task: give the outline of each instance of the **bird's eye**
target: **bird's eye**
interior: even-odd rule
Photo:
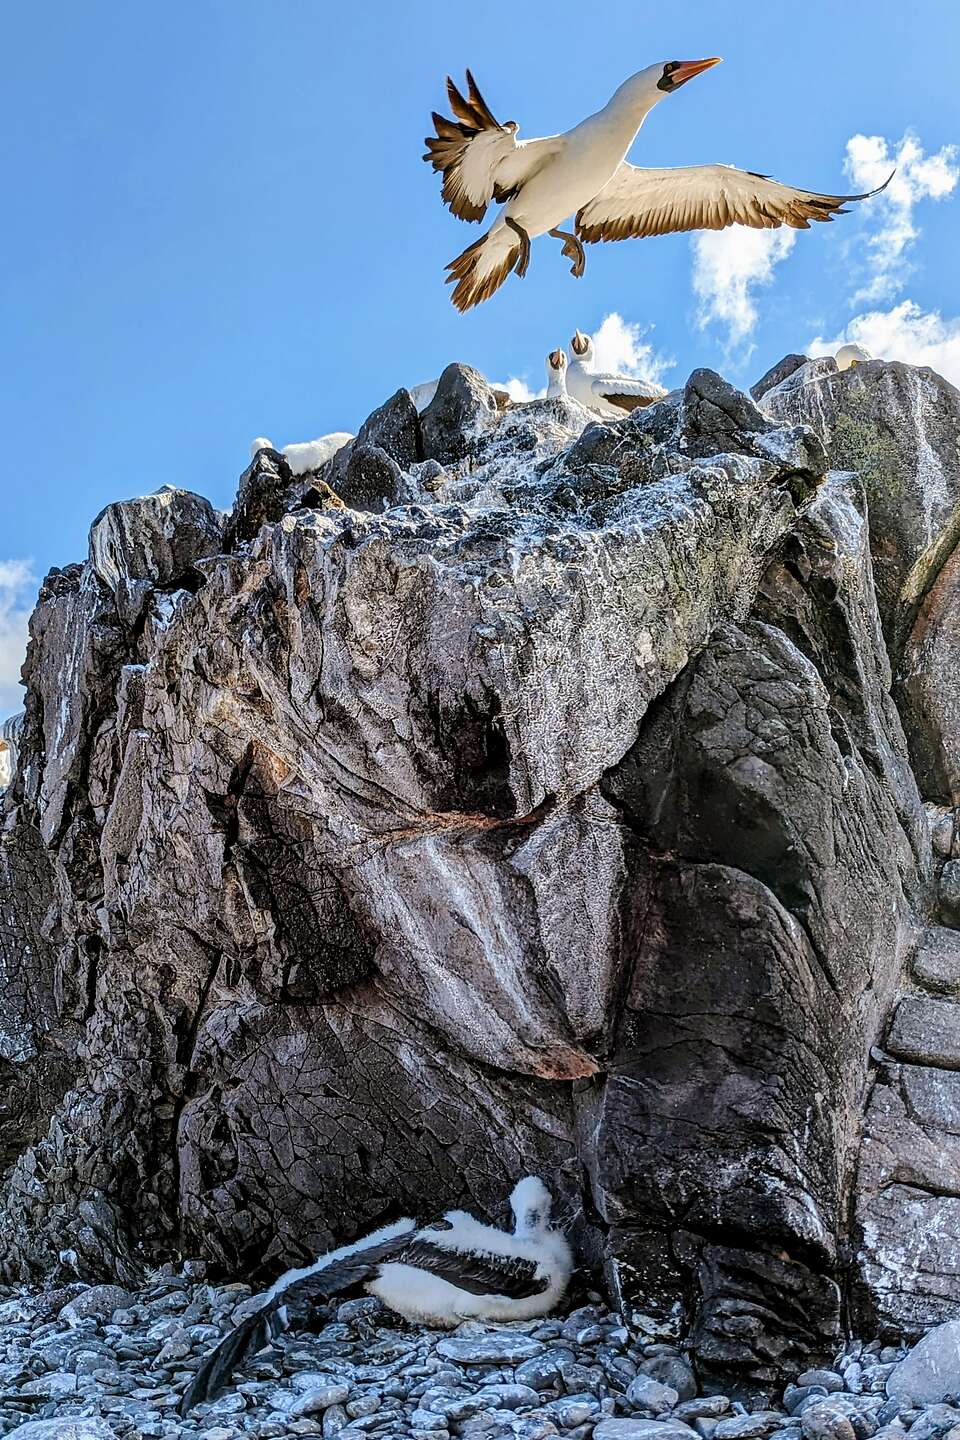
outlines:
[[[668,92],[673,86],[672,76],[679,66],[680,62],[668,62],[664,67],[662,75],[660,79],[657,83],[657,88]]]

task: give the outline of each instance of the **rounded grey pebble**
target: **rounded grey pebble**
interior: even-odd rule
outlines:
[[[841,1391],[845,1389],[843,1377],[834,1371],[825,1369],[811,1369],[801,1373],[797,1378],[797,1386],[823,1386],[830,1393]]]
[[[786,1409],[790,1415],[796,1415],[804,1403],[812,1398],[817,1399],[827,1398],[828,1393],[825,1387],[819,1385],[809,1386],[788,1385],[784,1391],[783,1402]]]

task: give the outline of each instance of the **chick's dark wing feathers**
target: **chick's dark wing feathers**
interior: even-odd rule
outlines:
[[[430,1273],[469,1293],[480,1295],[488,1294],[520,1299],[540,1294],[550,1286],[549,1278],[537,1276],[538,1267],[535,1262],[518,1257],[509,1257],[456,1249],[433,1243],[421,1234],[407,1243],[402,1252],[392,1258]]]
[[[214,1397],[242,1364],[288,1328],[289,1318],[303,1318],[320,1301],[370,1277],[384,1261],[398,1257],[408,1240],[409,1231],[332,1262],[314,1273],[290,1284],[225,1336],[204,1360],[181,1402],[180,1411],[185,1415],[194,1405]]]

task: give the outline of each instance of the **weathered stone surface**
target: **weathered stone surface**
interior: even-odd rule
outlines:
[[[225,527],[224,547],[228,552],[253,539],[264,525],[276,523],[290,506],[295,491],[295,478],[286,457],[280,452],[269,449],[259,449],[240,478],[235,505]]]
[[[763,583],[755,620],[718,628],[711,644],[662,699],[630,755],[604,782],[605,793],[627,816],[651,857],[631,874],[635,961],[600,1111],[598,1137],[608,1219],[639,1204],[650,1224],[681,1209],[691,1230],[709,1235],[722,1213],[740,1233],[769,1236],[771,1254],[745,1256],[674,1234],[668,1249],[654,1232],[617,1242],[639,1272],[637,1294],[649,1295],[681,1254],[711,1300],[696,1321],[697,1358],[719,1372],[737,1356],[759,1376],[765,1367],[743,1327],[751,1307],[737,1271],[752,1270],[752,1295],[784,1319],[780,1355],[817,1352],[835,1323],[839,1290],[828,1280],[850,1176],[841,1155],[854,1153],[859,1137],[863,1055],[877,1033],[897,986],[911,878],[922,863],[924,829],[888,684],[889,669],[876,618],[863,519],[854,487],[835,477],[820,493]],[[772,1253],[788,1233],[823,1252],[823,1272]],[[852,809],[886,838],[867,852],[847,818]],[[692,1133],[697,1134],[698,1165],[688,1163]],[[799,1133],[805,1136],[802,1161],[792,1146]],[[800,716],[803,741],[789,739]]]
[[[893,362],[871,361],[839,373],[833,360],[809,362],[763,396],[763,409],[777,420],[809,424],[824,439],[832,467],[859,471],[866,486],[878,600],[892,653],[897,661],[919,608],[960,536],[960,459],[955,442],[960,425],[960,392],[934,372]]]
[[[960,934],[955,929],[934,926],[924,930],[912,967],[914,976],[919,983],[929,990],[942,995],[960,995]]]
[[[945,925],[960,930],[960,860],[951,859],[944,864],[939,875],[938,888],[939,911],[940,917]]]
[[[134,1298],[131,1292],[115,1285],[102,1284],[90,1287],[71,1299],[60,1311],[60,1315],[73,1323],[84,1319],[110,1317],[114,1311],[124,1309],[132,1303]]]
[[[823,477],[823,444],[797,423],[779,424],[707,370],[651,410],[603,428],[570,402],[543,401],[504,412],[463,367],[448,368],[416,431],[401,393],[341,459],[382,452],[403,503],[384,513],[301,509],[283,487],[237,500],[238,550],[202,560],[184,593],[159,596],[148,577],[115,591],[87,564],[49,577],[32,623],[24,745],[3,845],[14,889],[32,842],[47,866],[45,1002],[31,962],[8,1031],[50,1035],[63,1067],[22,1139],[9,1138],[0,1261],[10,1276],[48,1273],[63,1250],[81,1278],[134,1277],[146,1258],[181,1249],[258,1279],[394,1214],[463,1204],[495,1215],[518,1173],[547,1173],[588,1268],[605,1265],[625,1305],[688,1328],[695,1364],[754,1393],[833,1348],[838,1328],[866,1063],[896,993],[930,875],[927,823],[908,764],[875,599],[861,489],[851,477]],[[23,1114],[27,1052],[0,1079]]]
[[[859,1265],[864,1282],[861,1304],[873,1323],[913,1335],[953,1315],[960,1281],[960,1073],[910,1064],[885,1066],[871,1094],[865,1120],[858,1181],[858,1224],[862,1239]],[[903,1285],[903,1276],[911,1276],[910,1285]]]
[[[793,353],[786,356],[771,367],[750,389],[750,393],[753,399],[759,403],[764,395],[809,362],[809,357],[803,354]]]
[[[378,446],[357,441],[351,447],[351,451],[339,489],[340,496],[349,507],[358,510],[379,512],[399,503],[403,497],[403,481],[401,468],[389,454]]]
[[[437,1347],[438,1354],[459,1364],[472,1365],[519,1364],[543,1353],[544,1343],[526,1336],[505,1332],[499,1333],[480,1333],[467,1337],[457,1337],[441,1340]]]
[[[59,1417],[54,1419],[29,1421],[6,1433],[11,1437],[16,1437],[16,1440],[115,1440],[115,1432],[106,1421],[89,1417],[79,1417],[73,1418]]]
[[[897,1006],[890,1034],[886,1043],[890,1053],[900,1059],[909,1060],[953,1070],[960,1069],[960,1004],[944,999],[919,996],[907,996]]]
[[[384,510],[382,483],[377,483],[370,492],[371,480],[363,473],[371,464],[370,454],[364,462],[359,457],[358,452],[380,451],[387,463],[406,471],[425,457],[420,422],[416,407],[408,391],[402,388],[370,415],[361,427],[355,439],[342,447],[333,457],[324,476],[351,508]]]
[[[593,1432],[595,1440],[689,1440],[697,1435],[697,1431],[682,1422],[671,1420],[659,1420],[636,1418],[612,1418],[602,1420],[596,1426]]]
[[[953,805],[960,805],[960,547],[946,561],[926,595],[904,647],[899,674],[898,697],[912,743],[913,761],[923,795]]]
[[[197,560],[218,553],[221,547],[221,527],[215,512],[207,500],[188,491],[166,485],[153,494],[110,504],[94,520],[89,535],[89,564],[97,578],[115,593],[123,581],[147,581],[156,589],[173,589],[192,581]]]
[[[466,365],[450,364],[442,373],[434,397],[420,416],[424,456],[446,464],[462,459],[469,451],[471,444],[495,427],[498,419],[497,401],[493,391],[479,372]]]
[[[940,1325],[916,1344],[908,1356],[894,1370],[887,1383],[887,1393],[892,1397],[920,1404],[939,1402],[946,1395],[960,1394],[960,1321],[954,1320]]]

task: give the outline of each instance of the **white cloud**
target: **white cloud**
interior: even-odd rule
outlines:
[[[698,301],[697,322],[701,330],[714,323],[724,326],[727,332],[726,343],[728,349],[744,346],[757,324],[758,312],[754,296],[755,289],[771,284],[775,267],[789,255],[795,243],[796,233],[793,229],[764,230],[733,226],[725,230],[700,232],[692,239],[693,261],[693,288]],[[751,344],[742,358],[747,359],[753,348]]]
[[[960,318],[944,318],[938,311],[924,312],[916,302],[908,299],[887,310],[876,310],[859,315],[850,322],[838,337],[829,340],[817,335],[805,348],[809,355],[833,354],[841,344],[851,342],[862,344],[873,357],[929,367],[960,387]]]
[[[863,268],[866,273],[865,283],[852,297],[852,304],[891,298],[901,291],[913,268],[907,256],[920,233],[913,216],[914,206],[923,199],[943,200],[952,194],[960,177],[957,146],[945,144],[936,154],[926,155],[916,135],[909,131],[892,147],[884,137],[858,134],[848,139],[844,168],[858,191],[876,189],[896,170],[886,189],[870,203],[865,218],[874,228],[867,240]]]
[[[594,348],[596,372],[623,375],[654,382],[660,383],[664,372],[675,365],[675,360],[658,353],[650,342],[643,338],[648,332],[637,323],[627,321],[617,312],[609,312],[592,336]]]
[[[36,580],[28,563],[21,560],[0,560],[0,719],[20,709],[23,703],[23,691],[19,682],[20,668],[23,662],[27,638],[27,624],[33,604]]]
[[[505,382],[493,382],[493,388],[505,390],[509,395],[511,400],[515,403],[527,403],[533,400],[545,397],[546,393],[546,386],[534,392],[524,380],[516,377],[510,377]]]

